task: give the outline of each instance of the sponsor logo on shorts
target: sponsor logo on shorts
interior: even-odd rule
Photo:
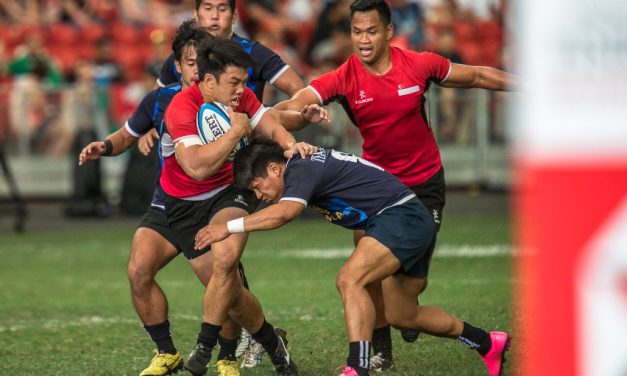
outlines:
[[[437,209],[433,209],[432,213],[433,219],[436,224],[440,224],[440,217],[439,213]]]
[[[241,204],[245,206],[248,206],[248,204],[244,198],[243,195],[239,194],[235,197],[234,202]]]

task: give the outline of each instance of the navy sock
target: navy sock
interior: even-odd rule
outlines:
[[[349,355],[347,359],[347,365],[355,370],[359,376],[368,376],[369,372],[370,346],[370,342],[366,341],[360,341],[356,342],[349,342]]]
[[[172,339],[170,329],[170,324],[169,319],[159,324],[153,325],[144,325],[145,330],[151,339],[156,344],[157,348],[160,353],[176,354],[177,352]]]
[[[235,361],[236,359],[235,353],[237,348],[238,342],[238,338],[234,339],[229,339],[219,336],[218,339],[218,343],[220,347],[220,350],[218,355],[217,360],[224,360]]]
[[[392,358],[392,351],[391,330],[390,325],[386,325],[386,326],[379,328],[374,329],[372,339],[372,348],[374,354],[381,353],[385,358],[390,359]]]
[[[201,343],[205,346],[210,348],[214,348],[217,342],[218,338],[218,334],[221,329],[221,326],[211,324],[204,322],[201,325],[201,330],[199,334],[197,339],[197,343]]]
[[[491,347],[491,339],[489,334],[484,330],[480,328],[473,326],[464,321],[464,325],[462,335],[457,340],[469,348],[476,350],[483,356],[484,356],[490,351]]]
[[[278,338],[274,330],[274,327],[266,321],[264,319],[264,322],[260,329],[255,333],[251,334],[253,339],[262,345],[270,357],[272,358],[275,354],[278,347]]]

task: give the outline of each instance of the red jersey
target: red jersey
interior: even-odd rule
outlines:
[[[426,52],[420,53],[390,47],[392,67],[386,74],[379,76],[367,71],[355,55],[351,56],[346,62],[336,69],[312,81],[309,87],[318,95],[321,104],[337,99],[343,106],[363,137],[363,158],[380,166],[394,175],[408,186],[416,186],[428,180],[441,168],[441,161],[438,147],[426,117],[424,94],[431,81],[441,83],[448,77],[451,67],[450,60],[436,54]]]
[[[174,146],[179,142],[184,140],[187,145],[192,144],[202,145],[197,129],[196,119],[199,108],[204,102],[201,92],[197,85],[193,85],[174,96],[164,115],[164,121],[167,131],[162,138],[162,154],[164,158],[162,174],[160,180],[161,185],[165,192],[174,197],[185,198],[201,195],[214,189],[232,183],[232,163],[228,161],[213,175],[202,181],[197,181],[188,176],[178,163],[174,154]],[[235,112],[246,113],[251,119],[251,126],[254,128],[267,109],[258,100],[250,89],[246,89],[240,100]]]

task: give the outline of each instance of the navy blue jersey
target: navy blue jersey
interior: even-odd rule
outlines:
[[[162,88],[158,88],[148,93],[142,100],[124,126],[130,134],[136,137],[140,137],[148,132],[153,128],[157,130],[160,137],[164,134],[163,116],[165,111],[174,96],[181,91],[182,87],[181,83],[175,83]],[[157,172],[156,176],[155,185],[151,206],[165,209],[164,193],[159,183],[163,161],[161,154],[161,144],[157,143],[159,149],[158,156],[158,162],[156,168]]]
[[[266,82],[273,84],[279,76],[287,70],[289,66],[275,53],[265,46],[255,41],[241,37],[234,33],[231,39],[238,43],[252,58],[256,64],[256,68],[248,67],[248,77],[247,87],[254,92],[259,101],[262,101],[264,87]],[[180,75],[176,70],[174,52],[165,61],[160,75],[158,81],[160,85],[166,85],[180,81]]]
[[[326,219],[338,225],[351,229],[364,229],[368,218],[387,208],[407,201],[416,195],[394,176],[375,165],[355,156],[330,149],[319,148],[317,152],[304,159],[297,155],[288,161],[284,177],[285,187],[281,200],[297,201],[310,206],[323,214]]]

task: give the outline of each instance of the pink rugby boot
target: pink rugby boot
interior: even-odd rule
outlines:
[[[503,371],[503,365],[505,361],[505,353],[508,349],[510,340],[509,335],[505,332],[490,332],[490,336],[492,343],[491,349],[482,359],[487,369],[490,376],[501,376]]]

